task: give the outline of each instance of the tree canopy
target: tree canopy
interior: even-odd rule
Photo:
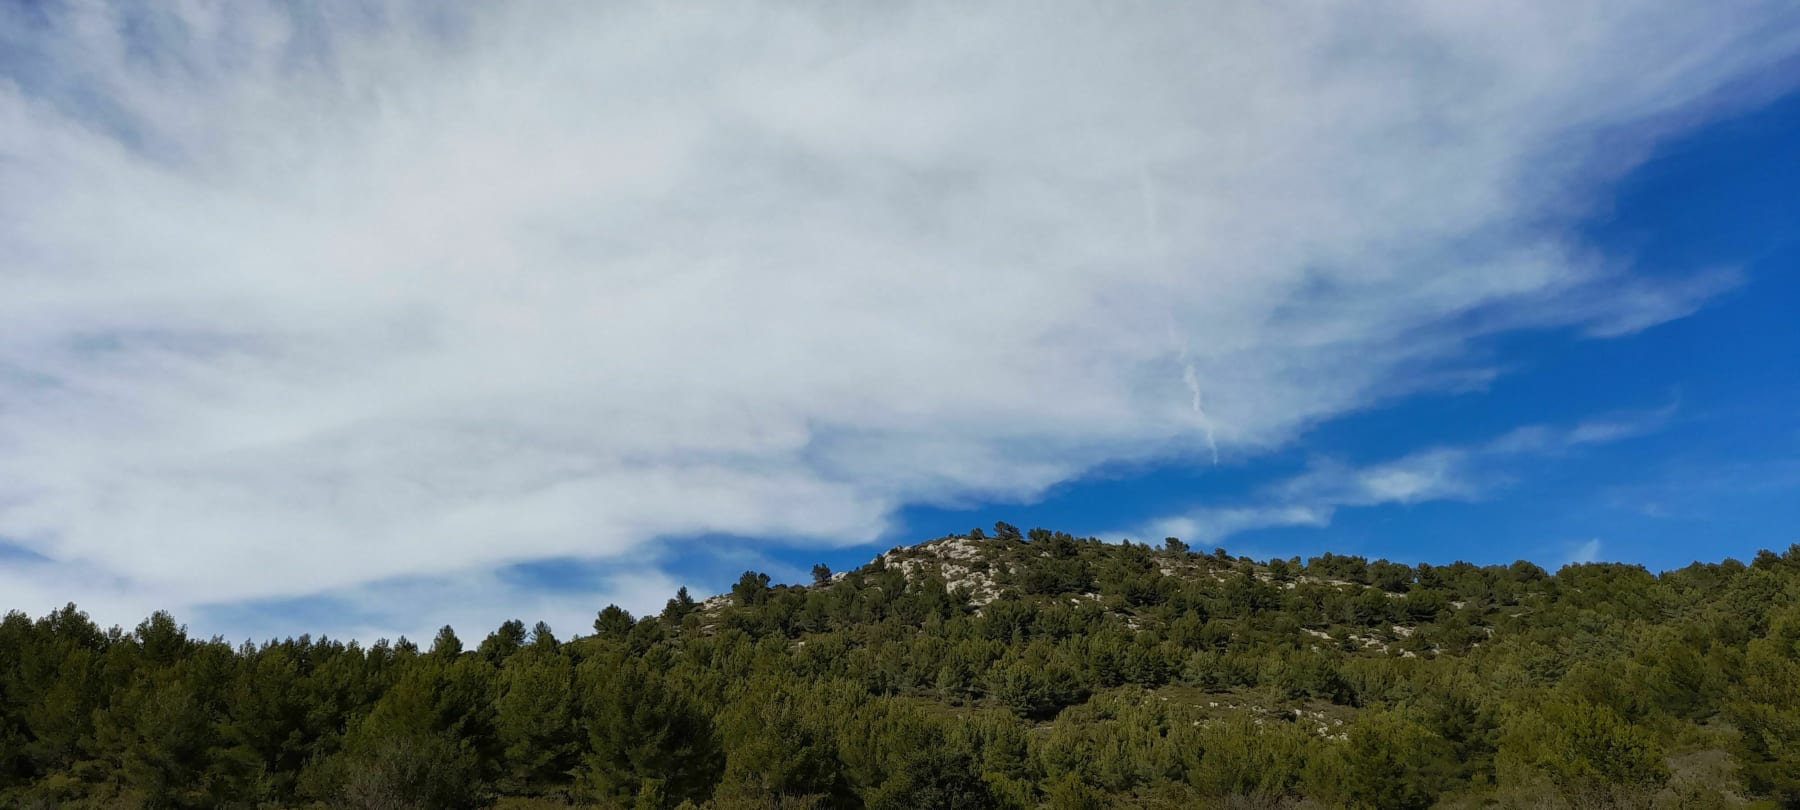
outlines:
[[[596,611],[592,634],[561,639],[544,623],[504,622],[470,650],[447,625],[424,651],[405,639],[364,644],[307,636],[240,646],[198,638],[160,611],[130,630],[100,628],[72,604],[35,619],[15,610],[0,621],[0,807],[678,808],[1521,807],[1800,807],[1800,547],[1656,574],[1631,565],[1413,565],[1334,554],[1267,561],[1192,551],[1179,540],[1118,544],[998,523],[991,534],[975,532],[889,552],[868,565],[835,575],[822,565],[804,586],[745,571],[725,599],[697,602],[683,588],[658,615],[639,618],[613,604]]]

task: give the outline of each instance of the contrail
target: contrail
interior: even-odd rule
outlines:
[[[1190,362],[1184,365],[1183,380],[1192,395],[1191,406],[1199,420],[1214,466],[1220,462],[1212,423],[1203,406],[1203,399],[1194,365]]]
[[[1171,341],[1179,343],[1178,362],[1183,364],[1183,382],[1191,394],[1191,407],[1199,422],[1214,465],[1220,463],[1213,423],[1204,409],[1203,398],[1194,364],[1190,361],[1188,340],[1179,328],[1173,310],[1169,309],[1165,314],[1169,329]],[[1140,167],[1138,180],[1147,240],[1157,266],[1175,282],[1174,275],[1169,265],[1162,237],[1159,209],[1153,183],[1147,170]]]

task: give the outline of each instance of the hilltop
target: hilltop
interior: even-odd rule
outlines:
[[[72,607],[37,620],[9,613],[0,635],[0,805],[28,807],[308,807],[1079,808],[1774,807],[1800,804],[1800,548],[1655,574],[1633,565],[1411,565],[1344,555],[1262,560],[1191,550],[1173,537],[1154,547],[1000,525],[886,551],[853,571],[816,570],[812,583],[773,586],[767,575],[747,571],[729,593],[699,602],[679,592],[658,616],[636,617],[614,605],[598,611],[592,634],[561,640],[547,627],[508,621],[471,649],[447,626],[425,651],[408,642],[367,647],[309,637],[240,648],[193,639],[161,613],[129,632],[103,632]]]
[[[1223,549],[1198,554],[1173,537],[1160,546],[1102,541],[1038,528],[1025,535],[1003,522],[993,535],[979,529],[892,548],[855,571],[833,573],[809,585],[775,586],[771,592],[826,590],[843,586],[851,577],[857,586],[891,569],[902,573],[910,588],[942,588],[974,617],[996,599],[1048,605],[1093,606],[1102,616],[1136,630],[1164,613],[1156,608],[1175,596],[1222,598],[1255,610],[1279,603],[1295,621],[1297,631],[1346,651],[1389,653],[1405,657],[1469,649],[1495,633],[1486,618],[1494,610],[1546,592],[1529,586],[1550,580],[1543,568],[1522,560],[1508,567],[1480,567],[1465,563],[1414,566],[1329,553],[1303,563],[1300,558],[1261,560],[1230,555]],[[702,614],[717,619],[743,601],[726,592],[703,601]],[[1410,644],[1419,626],[1450,618],[1457,633],[1436,626]]]

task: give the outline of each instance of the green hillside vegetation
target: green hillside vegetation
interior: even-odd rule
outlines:
[[[424,649],[404,640],[366,645],[305,637],[258,645],[196,640],[164,612],[128,631],[99,629],[72,605],[37,620],[14,611],[0,625],[0,806],[28,808],[554,808],[1184,808],[1800,808],[1800,548],[1657,574],[1629,565],[1415,566],[1343,556],[1261,561],[1189,550],[1179,542],[1123,545],[1004,525],[890,552],[852,573],[815,569],[813,584],[780,587],[749,571],[728,595],[698,603],[683,590],[655,617],[604,608],[588,634],[559,640],[548,626],[510,622],[467,645],[448,626]]]

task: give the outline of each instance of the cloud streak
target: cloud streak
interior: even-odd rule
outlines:
[[[730,10],[554,4],[446,12],[421,4],[332,4],[293,13],[273,4],[192,2],[157,10],[94,3],[6,10],[0,107],[0,536],[44,561],[0,567],[0,589],[34,610],[75,598],[117,621],[147,610],[356,592],[406,576],[456,582],[513,562],[558,557],[641,559],[661,537],[717,532],[822,544],[869,542],[904,503],[1028,498],[1103,462],[1259,453],[1322,420],[1456,377],[1466,341],[1497,330],[1556,327],[1620,335],[1690,311],[1730,279],[1704,275],[1668,286],[1630,277],[1568,240],[1565,221],[1598,191],[1584,144],[1624,127],[1651,137],[1703,114],[1717,91],[1796,52],[1784,4],[1734,3],[1734,13],[1617,3],[1327,9],[745,5]],[[1333,497],[1424,497],[1453,485],[1454,471],[1411,469]]]
[[[1623,441],[1661,429],[1675,414],[1675,405],[1650,411],[1618,414],[1565,427],[1529,426],[1516,429],[1489,441],[1465,446],[1433,447],[1381,462],[1358,466],[1331,459],[1316,459],[1305,472],[1266,487],[1246,504],[1207,506],[1149,521],[1138,532],[1105,532],[1105,536],[1181,537],[1202,543],[1216,542],[1242,532],[1278,527],[1327,527],[1339,509],[1445,501],[1475,501],[1508,484],[1509,470],[1523,461],[1552,458],[1592,446]]]
[[[1600,561],[1600,556],[1602,552],[1602,541],[1598,538],[1592,538],[1578,545],[1571,553],[1565,564],[1575,564],[1588,563]]]

